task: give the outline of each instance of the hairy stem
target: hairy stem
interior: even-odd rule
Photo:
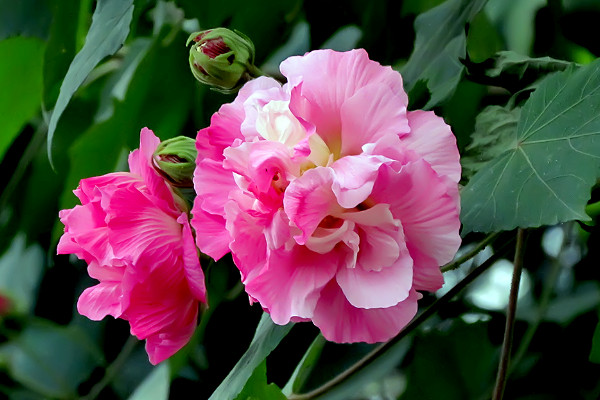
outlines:
[[[349,368],[336,377],[317,388],[309,392],[301,394],[293,394],[288,397],[289,400],[306,400],[313,399],[327,392],[336,388],[376,360],[381,355],[398,343],[398,342],[411,333],[452,299],[469,284],[479,276],[498,260],[504,253],[510,241],[502,246],[498,252],[472,271],[462,280],[414,319],[396,336],[389,341],[380,345]]]
[[[519,228],[517,232],[517,239],[514,260],[514,267],[509,298],[504,336],[500,361],[495,385],[493,393],[493,400],[502,400],[507,378],[513,340],[513,336],[517,302],[521,275],[522,275],[524,248],[524,239],[525,233],[524,229]]]
[[[462,264],[476,256],[480,252],[489,244],[495,240],[499,236],[500,232],[496,232],[489,235],[485,238],[474,248],[470,251],[463,255],[457,259],[445,265],[440,268],[441,272],[445,272],[456,269],[462,265]]]

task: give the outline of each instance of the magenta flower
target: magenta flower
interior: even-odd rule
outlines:
[[[432,112],[406,112],[407,100],[400,74],[369,59],[364,49],[342,53],[321,50],[288,59],[281,64],[281,71],[289,81],[283,87],[273,79],[263,77],[246,83],[233,103],[224,105],[212,118],[211,126],[198,132],[197,140],[198,158],[194,181],[197,195],[192,212],[197,244],[200,250],[217,259],[231,251],[250,299],[259,302],[277,324],[311,320],[328,340],[339,342],[383,342],[397,334],[415,315],[420,291],[435,291],[444,284],[439,266],[451,260],[460,245],[458,182],[461,172],[455,138],[447,124]]]
[[[170,187],[152,166],[152,156],[160,141],[148,128],[141,130],[139,149],[132,152],[129,157],[130,172],[119,172],[81,180],[79,187],[74,192],[82,203],[72,209],[60,211],[59,216],[66,229],[58,244],[58,254],[73,254],[87,262],[89,275],[101,282],[84,291],[77,302],[78,311],[92,320],[99,320],[108,315],[129,321],[132,334],[141,339],[146,339],[146,349],[151,363],[156,364],[171,356],[188,342],[197,324],[198,302],[207,302],[204,278],[187,215],[185,202],[173,193]]]

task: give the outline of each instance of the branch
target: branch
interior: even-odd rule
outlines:
[[[493,400],[502,400],[507,378],[513,340],[514,326],[516,314],[516,310],[520,280],[522,274],[524,250],[524,229],[519,228],[517,232],[517,240],[514,261],[514,268],[510,291],[503,344],[496,382],[493,393]]]

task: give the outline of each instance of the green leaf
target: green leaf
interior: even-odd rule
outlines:
[[[424,108],[429,109],[446,99],[451,95],[459,81],[464,67],[459,60],[465,57],[466,37],[464,30],[466,25],[482,8],[487,0],[448,0],[440,5],[418,16],[415,22],[416,39],[413,52],[401,72],[405,83],[406,90],[411,91],[420,80],[426,84],[431,96]]]
[[[497,26],[498,32],[502,32],[504,40],[508,49],[521,54],[530,54],[533,42],[535,26],[535,20],[538,10],[547,4],[547,0],[490,0],[486,7],[486,11],[490,17],[493,24]]]
[[[596,326],[593,336],[592,341],[592,346],[589,357],[589,360],[594,363],[600,364],[600,321]]]
[[[26,0],[12,1],[0,1],[0,40],[17,35],[28,37],[37,37],[41,39],[45,39],[47,35],[51,17],[48,8],[48,0]]]
[[[95,367],[103,364],[103,357],[101,353],[81,330],[74,326],[64,327],[40,321],[30,325],[14,340],[0,347],[0,356],[6,360],[11,377],[26,387],[49,397],[56,398],[72,398],[76,397],[78,385],[87,379]]]
[[[341,344],[326,342],[320,354],[308,354],[305,360],[314,359],[310,362],[314,365],[304,372],[304,377],[295,386],[294,393],[306,393],[323,386],[341,374],[345,373],[360,360],[380,346],[376,344],[357,343],[349,344]],[[407,337],[380,353],[368,363],[363,365],[348,378],[338,383],[319,396],[318,400],[344,400],[356,397],[357,393],[363,392],[366,386],[374,381],[384,378],[401,362],[411,347],[412,337]],[[316,351],[317,349],[310,347],[309,353]],[[291,394],[287,385],[285,394]]]
[[[461,158],[461,164],[463,168],[463,177],[469,178],[490,161],[502,154],[506,148],[513,144],[515,137],[515,133],[521,109],[519,108],[509,109],[499,106],[488,106],[476,117],[475,130],[471,136],[472,140],[470,145],[466,149],[469,155],[465,156]]]
[[[549,57],[532,58],[510,51],[500,51],[491,58],[482,63],[467,63],[467,72],[475,79],[484,83],[505,88],[512,92],[525,88],[544,76],[554,72],[563,71],[571,66],[577,66],[574,63]]]
[[[236,400],[286,400],[287,398],[278,386],[272,383],[267,385],[266,372],[267,372],[266,363],[266,359],[256,368],[240,393],[236,398]]]
[[[342,27],[338,30],[326,41],[321,45],[321,49],[330,49],[342,52],[351,50],[357,47],[358,42],[360,41],[363,35],[361,30],[358,26],[354,25],[349,25]]]
[[[55,107],[50,118],[48,130],[48,153],[50,162],[52,163],[52,140],[57,123],[68,104],[72,96],[95,66],[105,57],[113,54],[122,46],[128,34],[133,11],[133,0],[100,0],[97,4],[92,23],[87,35],[85,44],[79,53],[75,56],[63,81]]]
[[[10,298],[13,308],[11,311],[22,314],[27,314],[32,312],[35,304],[37,289],[44,270],[44,252],[38,244],[26,247],[26,242],[25,235],[20,233],[13,240],[9,248],[0,258],[0,294],[4,295]]]
[[[42,68],[45,43],[37,38],[16,37],[0,41],[0,84],[3,94],[0,98],[0,108],[4,116],[0,121],[0,161],[4,156],[6,151],[28,121],[40,111],[41,99],[40,93],[42,89]]]
[[[497,367],[497,348],[493,346],[488,338],[486,323],[466,324],[456,319],[447,331],[433,330],[427,333],[416,337],[412,347],[413,357],[408,363],[405,370],[407,374],[407,389],[399,399],[433,399],[456,400],[485,398],[486,393],[493,381]],[[443,371],[432,377],[434,365],[443,366]]]
[[[485,12],[486,11],[480,11],[473,19],[469,26],[467,41],[467,52],[471,61],[476,62],[481,62],[492,56],[501,49],[501,41],[496,29],[491,23]]]
[[[82,28],[83,22],[81,16],[89,8],[89,0],[82,1],[78,0],[52,0],[52,23],[50,27],[50,32],[44,57],[43,70],[44,81],[43,96],[44,108],[48,110],[52,109],[57,99],[60,89],[60,85],[77,51],[78,37],[78,33]],[[86,17],[85,22],[89,23]]]
[[[590,189],[599,176],[600,162],[600,60],[574,72],[570,70],[553,75],[544,80],[523,107],[516,131],[515,138],[502,154],[492,160],[476,173],[461,193],[462,205],[461,220],[463,224],[463,234],[473,231],[489,232],[554,224],[570,220],[590,220],[585,213],[585,206],[590,196]]]
[[[283,326],[274,324],[268,314],[264,313],[259,323],[254,337],[248,349],[217,389],[213,393],[209,399],[220,400],[235,399],[244,387],[256,368],[262,363],[271,352],[287,334],[293,326],[293,322]]]
[[[306,382],[310,374],[320,357],[326,342],[322,334],[319,334],[312,343],[293,373],[290,379],[282,391],[288,395],[292,393],[298,393]]]
[[[129,398],[129,400],[167,400],[169,396],[170,380],[169,363],[164,362],[155,367],[152,371],[136,389],[134,393]]]

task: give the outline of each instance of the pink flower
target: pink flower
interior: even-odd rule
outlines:
[[[283,86],[268,77],[246,83],[233,103],[224,105],[212,118],[211,126],[199,132],[197,138],[198,159],[194,182],[197,195],[192,212],[200,250],[217,259],[231,251],[250,299],[259,302],[277,324],[311,320],[328,340],[339,342],[383,342],[397,334],[415,315],[420,291],[435,291],[444,284],[439,266],[451,260],[460,245],[458,182],[461,172],[455,138],[447,124],[432,112],[406,112],[407,100],[400,74],[369,59],[364,49],[342,53],[321,50],[288,59],[280,65],[289,82]]]
[[[59,213],[61,221],[66,227],[58,246],[58,254],[74,254],[87,262],[89,275],[101,282],[84,291],[77,302],[78,311],[92,320],[99,320],[108,315],[129,321],[132,334],[146,341],[146,349],[151,363],[156,364],[171,356],[188,342],[197,325],[198,301],[206,303],[206,293],[203,274],[189,223],[184,201],[173,193],[170,187],[152,166],[152,156],[160,141],[148,128],[141,130],[139,149],[132,152],[129,157],[130,172],[118,172],[81,180],[80,185],[74,192],[83,204]]]

